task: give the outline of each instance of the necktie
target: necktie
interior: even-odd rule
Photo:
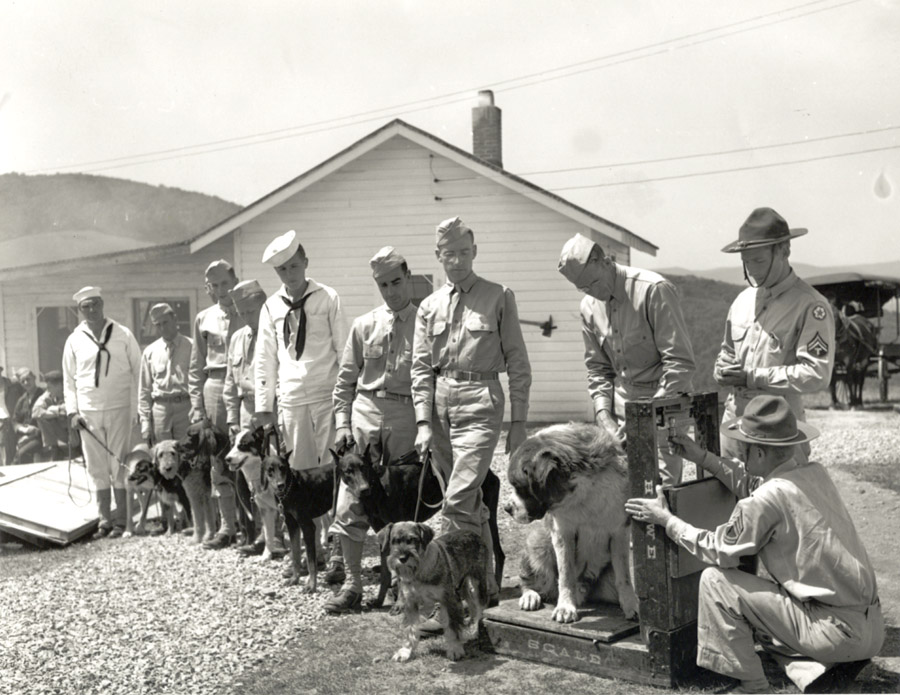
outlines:
[[[296,354],[295,359],[300,360],[305,346],[306,332],[306,315],[304,307],[306,301],[312,294],[307,294],[297,301],[293,301],[283,296],[280,297],[288,307],[288,313],[285,318],[283,329],[283,338],[285,347],[289,352],[290,340],[290,327],[288,319],[291,313],[299,310],[298,319],[298,323],[295,347]]]
[[[106,345],[110,339],[113,326],[111,322],[107,327],[101,341],[99,341],[87,330],[83,331],[98,348],[95,364],[95,375],[94,384],[95,388],[99,386],[100,375],[100,371],[102,360],[102,354],[105,352],[107,356],[107,362],[105,375],[108,375],[110,361],[111,355],[106,347]]]

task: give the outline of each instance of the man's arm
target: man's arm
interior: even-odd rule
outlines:
[[[435,385],[435,378],[434,367],[432,360],[432,340],[428,333],[427,318],[425,312],[425,301],[416,313],[411,372],[411,388],[418,430],[415,446],[420,456],[424,456],[425,452],[430,448],[432,436],[431,427]]]
[[[504,287],[504,300],[499,325],[501,347],[507,366],[511,415],[511,422],[525,422],[527,418],[532,377],[531,367],[519,319],[516,300],[513,291]]]
[[[141,365],[138,394],[138,408],[141,426],[141,435],[144,440],[151,434],[152,388],[152,374],[150,353],[152,347],[148,347],[144,352],[141,359]]]
[[[274,322],[271,316],[267,303],[261,308],[254,359],[254,373],[256,413],[272,413],[274,422],[278,365],[278,345]]]
[[[75,375],[77,368],[76,359],[72,342],[71,337],[65,343],[63,354],[62,362],[64,381],[64,400],[67,412],[70,414],[74,414],[78,412],[78,405],[77,392],[75,382]]]
[[[692,382],[695,366],[692,346],[676,288],[667,281],[653,286],[648,293],[648,318],[651,324],[655,343],[662,362],[662,373],[656,397],[672,396],[678,393],[688,393],[692,391]]]
[[[190,363],[188,375],[188,390],[192,409],[191,420],[195,421],[206,417],[203,395],[203,387],[207,377],[206,370],[207,342],[200,329],[200,318],[199,314],[194,320]]]
[[[763,482],[763,478],[748,473],[744,464],[737,459],[721,457],[705,450],[690,437],[686,434],[676,434],[669,437],[668,443],[671,453],[693,462],[716,477],[739,499],[745,498]]]
[[[238,333],[232,335],[226,354],[226,374],[223,387],[223,398],[226,410],[226,423],[230,426],[240,426],[240,400],[238,393],[237,384],[234,375],[233,356],[235,351],[238,346],[238,342],[241,337]]]
[[[727,316],[722,344],[714,365],[713,376],[717,384],[722,387],[733,386],[743,386],[747,381],[737,356],[732,333],[732,314],[735,304],[731,305]]]
[[[353,325],[341,355],[337,379],[333,393],[333,405],[336,429],[349,428],[351,420],[352,404],[355,397],[358,378],[363,365],[363,340],[358,319]]]
[[[587,369],[588,391],[592,400],[595,419],[606,417],[614,422],[614,386],[616,374],[614,366],[602,346],[593,323],[589,298],[584,298],[581,305],[582,333],[585,351],[584,356],[585,364]]]
[[[835,326],[830,306],[825,302],[810,302],[803,316],[797,341],[796,362],[790,365],[757,368],[747,371],[747,387],[760,388],[776,393],[811,393],[825,389],[830,382],[834,364],[835,346]]]
[[[347,342],[348,334],[348,330],[345,317],[342,310],[340,297],[336,293],[329,305],[329,322],[331,330],[332,342],[333,347],[339,363]]]

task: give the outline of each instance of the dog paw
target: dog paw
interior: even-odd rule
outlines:
[[[525,589],[519,600],[519,606],[521,610],[528,611],[534,611],[540,609],[542,605],[542,600],[539,594],[533,590],[529,589]]]
[[[558,603],[551,616],[552,620],[562,623],[570,623],[578,621],[578,615],[576,607],[570,604]]]
[[[631,591],[627,592],[622,592],[620,600],[620,604],[626,619],[631,620],[637,619],[638,615],[638,600],[635,594]]]
[[[402,647],[396,651],[392,657],[392,661],[401,663],[409,661],[412,657],[412,650],[408,647]]]
[[[446,644],[446,652],[447,658],[453,661],[457,661],[461,659],[465,656],[465,651],[464,647],[460,642],[455,644]]]
[[[285,586],[295,586],[299,584],[299,577],[296,575],[286,579],[283,584]]]
[[[403,606],[400,602],[396,602],[391,605],[389,615],[394,616],[400,616],[403,612]]]
[[[129,538],[134,536],[136,532],[132,531],[124,531],[122,535],[123,538]]]

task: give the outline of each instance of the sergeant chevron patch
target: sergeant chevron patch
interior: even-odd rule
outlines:
[[[812,355],[820,358],[828,354],[829,347],[828,343],[824,340],[818,332],[817,332],[807,345],[808,352]]]

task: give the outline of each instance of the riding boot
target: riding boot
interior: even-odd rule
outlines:
[[[127,513],[127,498],[128,490],[121,488],[113,488],[113,492],[116,506],[113,524],[115,528],[124,529],[126,528]]]
[[[481,535],[485,545],[486,551],[485,557],[487,590],[488,594],[486,597],[482,597],[489,606],[498,605],[500,588],[498,585],[494,572],[495,563],[494,565],[493,539],[488,519],[483,519],[481,527]]]
[[[220,514],[220,524],[219,533],[230,537],[235,535],[236,531],[236,504],[234,495],[218,496],[218,506]]]
[[[112,526],[111,501],[112,497],[112,493],[110,489],[97,489],[96,494],[97,504],[100,520],[99,524],[100,528],[109,530]]]
[[[340,535],[340,544],[346,569],[346,577],[339,592],[325,603],[324,610],[330,614],[337,614],[360,609],[363,590],[361,564],[363,549],[363,542],[353,540],[344,535]]]

